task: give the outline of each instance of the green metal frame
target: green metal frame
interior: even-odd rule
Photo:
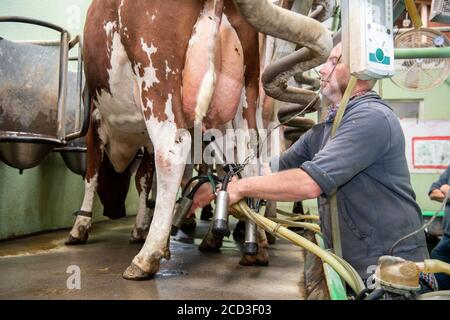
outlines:
[[[327,284],[328,290],[330,296],[330,300],[348,300],[346,290],[344,284],[339,275],[331,266],[326,263],[323,263],[323,266],[325,278]],[[325,249],[325,247],[323,239],[320,235],[316,233],[315,238],[318,245],[323,249]]]
[[[436,212],[430,211],[422,211],[422,216],[425,217],[432,217],[435,213]],[[443,217],[445,216],[445,212],[443,211],[442,211],[436,216],[439,217]]]

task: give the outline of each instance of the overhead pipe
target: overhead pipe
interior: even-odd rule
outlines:
[[[440,48],[436,47],[429,47],[425,48],[396,48],[394,51],[394,59],[410,59],[431,58],[450,58],[450,47],[444,47]]]
[[[305,99],[299,104],[293,103],[283,104],[278,111],[278,120],[284,125],[293,128],[287,128],[285,132],[285,138],[292,141],[296,140],[314,124],[306,123],[303,115],[317,110],[321,103],[319,96],[314,91],[319,90],[320,86],[319,80],[308,76],[303,72],[299,72],[293,76],[299,86],[303,86],[303,88],[295,88],[296,92],[303,94]],[[329,19],[335,12],[336,0],[316,0],[307,4],[299,1],[294,4],[291,10],[304,15],[310,12],[309,18],[315,17],[320,22]],[[336,41],[340,41],[340,31],[333,36],[333,47]],[[271,65],[265,72],[270,72]]]
[[[290,86],[286,82],[294,75],[311,69],[325,62],[327,59],[332,49],[332,40],[331,35],[327,28],[317,21],[308,17],[283,9],[272,4],[267,0],[234,0],[241,14],[247,22],[260,32],[288,41],[292,42],[303,48],[287,56],[282,58],[266,68],[262,76],[263,87],[267,95],[281,101],[303,104],[308,104],[315,96],[315,92]]]

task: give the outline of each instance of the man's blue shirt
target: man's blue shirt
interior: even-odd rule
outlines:
[[[415,195],[410,183],[410,178],[405,155],[405,144],[403,132],[398,119],[391,109],[381,99],[375,92],[369,92],[350,101],[334,138],[329,140],[333,119],[328,119],[323,123],[318,124],[305,133],[294,145],[281,155],[271,160],[272,171],[300,168],[307,172],[320,187],[323,193],[318,199],[322,231],[327,245],[331,247],[331,229],[329,205],[330,196],[336,191],[340,223],[343,253],[344,257],[360,274],[363,279],[368,278],[373,269],[368,266],[377,265],[379,256],[388,254],[390,248],[400,238],[420,228],[423,222],[420,209],[415,200]],[[393,254],[409,260],[418,261],[428,258],[425,236],[422,232],[398,244]]]

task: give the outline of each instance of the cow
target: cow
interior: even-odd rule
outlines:
[[[200,122],[204,130],[217,127],[226,128],[234,119],[234,126],[249,131],[254,130],[252,139],[255,140],[256,126],[255,114],[257,103],[259,79],[258,40],[257,32],[246,23],[240,17],[232,1],[152,1],[93,1],[88,11],[84,34],[85,43],[84,50],[86,80],[90,95],[91,123],[87,136],[88,152],[88,166],[85,178],[85,195],[81,209],[69,236],[68,244],[86,243],[89,232],[93,200],[96,189],[105,207],[105,214],[115,218],[124,216],[124,202],[137,152],[142,148],[146,151],[138,166],[136,181],[140,200],[137,219],[131,238],[145,239],[145,204],[151,184],[153,171],[156,170],[157,194],[155,211],[149,234],[142,249],[125,272],[123,277],[130,279],[146,278],[158,272],[160,259],[170,257],[168,244],[172,213],[176,194],[182,178],[185,164],[191,148],[191,135],[187,129],[192,128],[196,122]],[[218,69],[213,94],[209,91],[211,104],[201,105],[202,85],[214,69]],[[213,62],[211,70],[211,64],[202,64],[203,60]]]
[[[259,88],[259,73],[258,32],[241,17],[234,3],[239,3],[239,9],[249,13],[258,11],[259,1],[225,0],[152,0],[94,0],[89,8],[84,32],[84,50],[86,81],[90,94],[91,109],[96,110],[94,120],[100,125],[91,127],[91,138],[98,138],[98,150],[88,157],[98,157],[97,164],[107,158],[116,173],[122,175],[129,169],[139,149],[145,148],[149,154],[154,154],[157,188],[156,204],[150,230],[143,246],[123,275],[124,279],[141,280],[153,276],[159,269],[161,258],[171,258],[168,244],[175,199],[191,149],[192,136],[188,129],[239,128],[250,142],[241,147],[244,154],[253,154],[258,143],[256,113]],[[256,256],[242,258],[249,263],[267,264],[267,242],[261,229],[258,233],[259,251]],[[97,184],[101,172],[99,164],[86,174],[86,188],[91,188]],[[320,63],[328,51],[312,44],[308,55],[301,55],[300,59],[309,58],[309,53],[325,52],[313,56],[314,63]],[[305,31],[299,32],[293,27],[283,28],[277,34],[305,35]],[[257,175],[257,166],[251,165],[245,167],[245,175]],[[280,20],[272,16],[262,28],[279,25]],[[262,13],[271,11],[269,3],[263,2]],[[270,83],[266,89],[274,91],[275,87]],[[259,21],[255,15],[251,21]],[[286,16],[290,20],[298,17]],[[283,94],[272,93],[283,98]],[[317,40],[313,36],[309,42]],[[292,92],[287,92],[291,100]]]

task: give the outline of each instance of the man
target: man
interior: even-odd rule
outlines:
[[[299,201],[318,197],[322,231],[327,246],[331,247],[331,232],[329,202],[331,195],[336,192],[340,222],[343,256],[358,272],[363,279],[367,279],[372,274],[380,256],[387,255],[393,244],[400,238],[422,226],[421,210],[415,201],[415,195],[412,189],[405,155],[404,136],[398,119],[392,111],[372,89],[376,81],[364,81],[358,80],[337,133],[333,139],[329,139],[334,117],[350,78],[349,68],[341,57],[341,45],[337,45],[333,50],[328,60],[322,67],[320,72],[322,77],[321,93],[333,103],[326,121],[313,127],[285,152],[271,161],[272,175],[252,177],[230,182],[228,186],[230,205],[246,197],[280,201]],[[420,233],[398,244],[393,254],[412,261],[422,261],[428,257],[424,233]]]
[[[445,262],[450,263],[450,204],[447,200],[445,207],[445,215],[443,221],[443,235],[440,241],[432,251],[431,254],[431,258],[441,260]],[[432,184],[430,188],[429,195],[430,199],[441,202],[443,202],[447,193],[449,192],[450,186],[450,166],[448,166],[446,170],[442,173],[437,181]],[[445,274],[437,273],[436,277],[440,290],[450,290],[450,277]]]

